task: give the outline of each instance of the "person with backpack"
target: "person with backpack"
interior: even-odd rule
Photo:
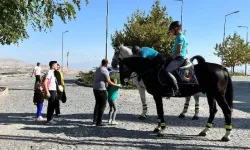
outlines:
[[[36,87],[35,91],[34,89],[34,94],[33,101],[36,106],[37,106],[36,121],[44,121],[44,118],[42,116],[42,112],[44,99],[43,94],[43,88],[41,84],[38,84]]]
[[[57,90],[56,79],[54,73],[55,70],[57,70],[57,61],[50,61],[49,66],[50,66],[50,70],[46,73],[46,76],[43,82],[45,89],[45,93],[48,98],[47,116],[47,123],[53,125],[57,123],[58,122],[53,121],[53,114],[56,107],[57,102],[56,101]]]

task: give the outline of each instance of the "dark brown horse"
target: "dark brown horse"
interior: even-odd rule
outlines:
[[[221,108],[224,114],[225,118],[225,123],[226,133],[221,140],[224,141],[229,141],[229,137],[231,133],[232,128],[231,119],[233,100],[233,90],[232,81],[230,76],[226,68],[220,65],[212,63],[205,62],[204,58],[200,56],[194,56],[191,60],[197,59],[198,64],[194,65],[194,70],[199,84],[179,84],[180,91],[181,95],[177,95],[174,97],[185,97],[193,95],[199,92],[206,93],[209,106],[210,115],[207,122],[205,129],[202,130],[199,135],[202,136],[206,136],[206,132],[212,127],[214,118],[217,111],[216,101]],[[130,77],[132,72],[136,72],[142,79],[146,87],[147,92],[153,95],[156,105],[159,122],[158,125],[154,131],[159,133],[157,134],[161,136],[163,131],[166,127],[164,118],[162,98],[166,96],[166,93],[170,87],[167,85],[163,85],[162,82],[164,77],[160,77],[159,75],[161,71],[159,67],[156,67],[154,63],[151,60],[140,57],[130,57],[119,60],[120,79],[122,84]]]

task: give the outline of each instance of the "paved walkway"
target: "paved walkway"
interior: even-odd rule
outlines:
[[[194,112],[194,101],[191,102],[191,110],[187,113],[188,117],[184,119],[179,119],[178,116],[183,107],[184,99],[174,98],[170,100],[164,100],[165,111],[165,115],[168,127],[165,132],[165,137],[161,138],[156,137],[152,132],[156,124],[156,111],[152,96],[147,95],[149,110],[149,117],[144,121],[137,120],[138,114],[141,113],[141,107],[138,91],[125,90],[121,91],[120,98],[118,101],[118,109],[117,120],[120,125],[109,127],[96,127],[91,125],[94,103],[94,99],[91,88],[80,87],[72,83],[75,77],[66,77],[67,86],[66,90],[68,98],[67,104],[61,104],[62,117],[57,119],[59,124],[52,126],[47,125],[43,122],[35,122],[34,119],[36,108],[32,102],[34,78],[26,77],[3,77],[0,85],[8,85],[10,92],[8,96],[1,98],[0,103],[0,149],[8,149],[12,150],[17,149],[27,150],[32,149],[43,149],[47,150],[54,149],[84,149],[91,150],[112,149],[116,150],[131,149],[188,149],[192,150],[197,149],[250,149],[250,82],[245,78],[234,78],[235,94],[235,108],[233,114],[233,125],[234,129],[231,141],[226,143],[218,141],[225,134],[224,125],[224,118],[220,109],[216,115],[215,124],[210,133],[207,137],[200,137],[196,136],[203,128],[207,119],[209,110],[206,100],[203,96],[200,101],[200,119],[196,121],[191,120]],[[46,113],[47,101],[42,113]],[[108,114],[108,108],[104,113]],[[107,115],[103,118],[107,118]]]

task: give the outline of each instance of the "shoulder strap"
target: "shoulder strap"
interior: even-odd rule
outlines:
[[[48,82],[47,86],[49,87],[51,82],[52,76],[51,76]]]

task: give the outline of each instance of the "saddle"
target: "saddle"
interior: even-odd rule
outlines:
[[[180,67],[181,68],[179,68],[173,72],[172,73],[173,75],[176,79],[178,84],[198,84],[198,82],[195,74],[194,67],[193,63],[187,58],[186,58]],[[163,65],[159,70],[158,74],[158,78],[159,82],[163,85],[167,84],[167,81],[164,69],[165,67],[165,65]]]

